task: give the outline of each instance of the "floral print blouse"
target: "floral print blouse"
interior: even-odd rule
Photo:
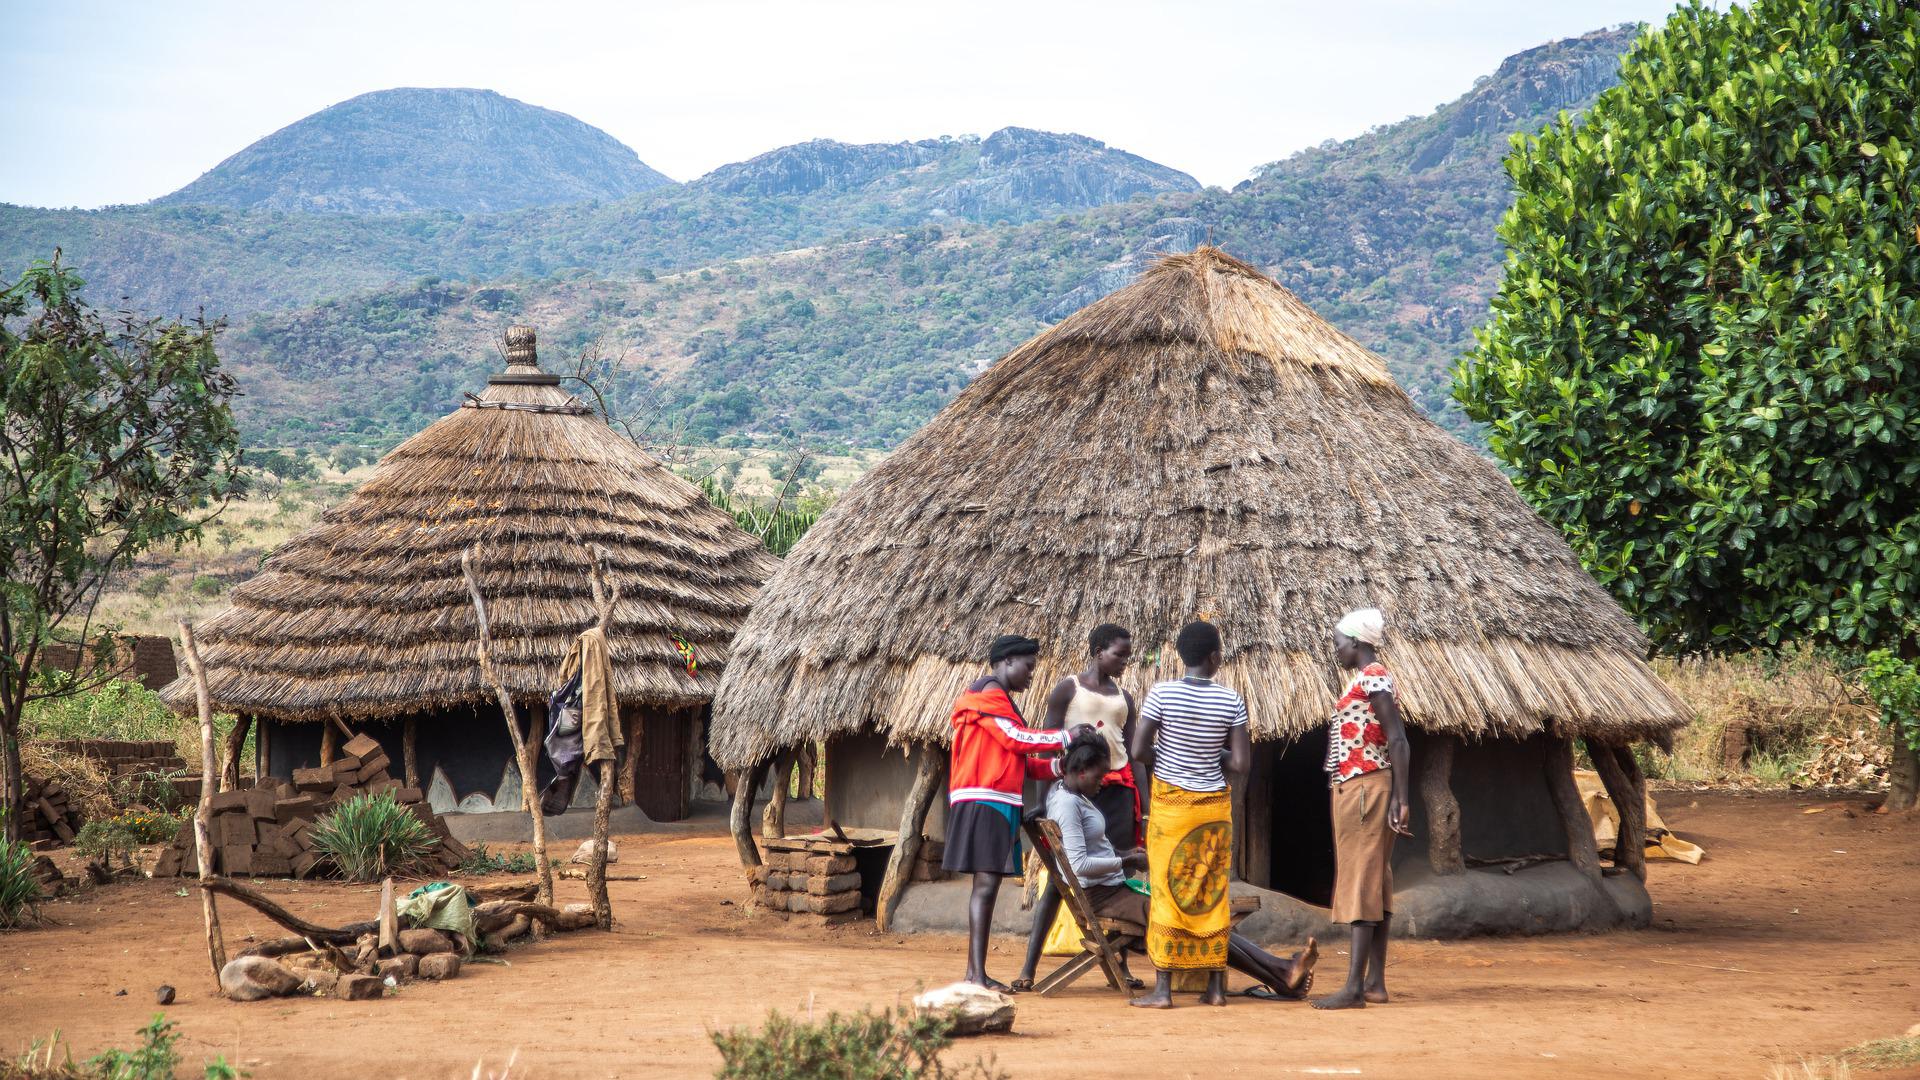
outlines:
[[[1394,693],[1393,678],[1384,666],[1376,662],[1368,665],[1359,673],[1335,705],[1329,728],[1328,752],[1324,765],[1331,784],[1337,784],[1361,775],[1389,768],[1390,763],[1386,751],[1386,734],[1372,707],[1370,695],[1377,692]]]

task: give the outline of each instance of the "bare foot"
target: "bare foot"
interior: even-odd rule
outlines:
[[[1292,959],[1286,983],[1285,990],[1297,992],[1310,975],[1317,961],[1318,952],[1316,939],[1310,935],[1304,949]]]
[[[1203,992],[1200,998],[1200,1004],[1214,1006],[1224,1006],[1228,1003],[1224,990],[1216,987],[1210,987],[1207,991]]]
[[[1365,1007],[1366,1001],[1361,993],[1344,988],[1336,993],[1311,1001],[1312,1006],[1317,1009],[1333,1010]]]
[[[1384,986],[1377,988],[1367,988],[1363,994],[1364,1001],[1371,1004],[1385,1004],[1389,1002],[1389,996]]]
[[[989,990],[1004,994],[1011,994],[1015,992],[1007,985],[990,977],[984,977],[977,983]]]
[[[1141,997],[1131,999],[1128,1003],[1132,1006],[1143,1008],[1166,1009],[1172,1008],[1173,1004],[1170,993],[1157,990]]]

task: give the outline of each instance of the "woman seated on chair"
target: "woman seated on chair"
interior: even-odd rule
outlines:
[[[1062,851],[1057,853],[1077,878],[1095,916],[1133,923],[1144,933],[1149,911],[1148,897],[1127,884],[1126,871],[1147,871],[1148,864],[1146,850],[1136,847],[1121,855],[1107,838],[1104,817],[1093,801],[1109,765],[1107,742],[1096,734],[1084,734],[1071,743],[1061,766],[1061,777],[1047,798],[1047,815],[1060,830]],[[1265,986],[1272,995],[1289,999],[1303,998],[1311,984],[1311,972],[1317,957],[1317,943],[1310,936],[1305,949],[1289,960],[1281,960],[1236,932],[1229,936],[1228,966]],[[1143,940],[1136,939],[1132,948],[1144,949]]]

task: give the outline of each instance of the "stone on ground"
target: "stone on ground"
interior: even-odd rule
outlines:
[[[418,978],[435,981],[454,978],[459,975],[462,965],[461,958],[455,953],[447,952],[427,955],[420,958],[417,970]]]
[[[570,862],[580,864],[590,864],[592,860],[594,840],[590,838],[584,840],[576,851],[571,857]],[[617,844],[610,837],[607,841],[607,857],[606,861],[610,864],[617,862]]]
[[[1015,1003],[1012,997],[973,983],[959,982],[920,994],[913,999],[914,1006],[918,1011],[949,1014],[955,1023],[951,1034],[955,1036],[1010,1032],[1014,1021]]]
[[[270,997],[291,995],[300,989],[304,980],[298,974],[269,958],[257,956],[245,956],[229,961],[219,974],[222,991],[229,999],[239,1001],[254,1001]]]

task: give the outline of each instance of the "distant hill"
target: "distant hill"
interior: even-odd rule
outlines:
[[[642,162],[634,151],[603,131],[567,115],[518,101],[489,90],[401,88],[367,93],[312,114],[246,147],[180,190],[155,201],[161,205],[198,205],[308,213],[394,214],[430,210],[478,213],[622,198],[673,183]]]

